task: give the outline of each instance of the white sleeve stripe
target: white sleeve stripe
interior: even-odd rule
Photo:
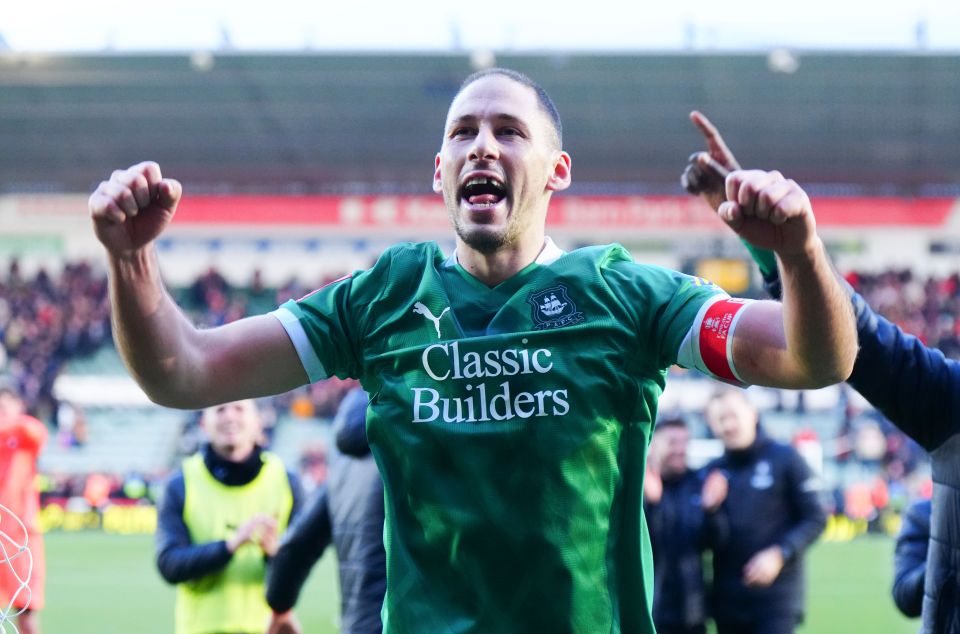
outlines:
[[[725,292],[709,298],[703,303],[684,338],[678,351],[677,358],[677,364],[688,369],[694,368],[704,371],[705,367],[700,350],[700,340],[699,333],[701,325],[709,308],[718,301],[722,301],[731,298]]]
[[[282,306],[270,313],[281,323],[291,341],[306,372],[311,383],[330,377],[329,376],[309,341],[306,333],[298,318],[288,309]]]
[[[730,370],[740,383],[746,385],[747,383],[741,376],[735,367],[733,351],[733,346],[734,334],[739,321],[743,315],[750,307],[754,300],[746,300],[743,309],[737,311],[729,328],[727,339],[726,353]]]

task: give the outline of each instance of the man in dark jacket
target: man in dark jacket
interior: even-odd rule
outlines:
[[[701,492],[704,487],[703,475],[687,467],[687,453],[690,435],[685,421],[679,417],[658,422],[651,442],[644,485],[644,509],[650,534],[654,563],[654,589],[653,618],[659,634],[703,634],[706,630],[706,590],[703,567],[703,553],[707,540],[706,516],[702,504]],[[725,479],[720,478],[716,484],[726,486]]]
[[[182,467],[168,481],[160,506],[156,539],[157,567],[166,581],[177,586],[175,634],[261,633],[270,613],[262,594],[266,559],[276,552],[280,536],[299,507],[300,487],[297,477],[285,469],[279,458],[259,446],[262,430],[260,414],[252,399],[211,407],[204,411],[201,424],[208,442],[198,453],[184,460]]]
[[[802,619],[804,600],[803,554],[824,529],[827,520],[818,499],[819,482],[796,449],[769,439],[758,424],[758,414],[742,390],[730,388],[716,393],[707,404],[705,415],[711,430],[724,443],[725,453],[706,467],[710,472],[724,474],[730,493],[722,502],[720,510],[729,526],[726,535],[717,536],[713,551],[713,572],[712,607],[719,634],[790,634]]]
[[[335,445],[330,451],[328,481],[286,534],[268,572],[266,597],[275,614],[268,634],[282,634],[300,631],[290,613],[313,566],[332,540],[337,553],[341,591],[341,634],[377,634],[382,631],[381,611],[386,585],[386,563],[383,541],[384,509],[383,484],[366,438],[365,419],[369,397],[359,387],[346,394],[338,409],[333,426]]]
[[[856,318],[860,349],[852,373],[847,382],[893,423],[930,453],[933,485],[929,548],[922,613],[922,634],[960,634],[960,461],[957,457],[960,452],[960,363],[946,358],[941,351],[927,346],[875,312],[859,294],[846,284]],[[700,194],[716,211],[725,200],[724,171],[740,167],[717,130],[701,113],[693,112],[690,117],[706,139],[708,151],[693,154],[681,180],[690,193]],[[779,299],[780,283],[777,259],[771,252],[747,247],[763,274],[766,287],[773,297]]]
[[[922,499],[910,505],[903,513],[901,529],[896,540],[894,567],[894,579],[892,592],[895,603],[900,611],[908,617],[917,617],[921,615],[923,602],[925,575],[930,537],[930,528],[931,506],[930,500]]]

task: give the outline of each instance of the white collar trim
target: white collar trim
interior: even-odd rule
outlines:
[[[544,245],[540,252],[534,261],[540,265],[550,265],[566,253],[562,251],[548,235],[545,239]],[[452,254],[444,261],[444,266],[451,267],[459,263],[457,249],[455,248]]]

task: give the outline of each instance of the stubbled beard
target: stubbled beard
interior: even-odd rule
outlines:
[[[500,229],[482,225],[466,226],[460,213],[460,201],[455,199],[448,202],[448,213],[456,233],[466,245],[480,253],[487,255],[493,254],[502,249],[516,243],[522,230],[521,224],[518,217],[513,215],[508,217],[506,226]]]
[[[471,230],[464,228],[460,222],[455,221],[454,225],[457,234],[466,245],[479,252],[488,255],[496,252],[505,246],[508,242],[508,231],[492,231],[481,228],[475,228]]]

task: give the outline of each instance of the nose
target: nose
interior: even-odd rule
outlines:
[[[481,126],[478,130],[469,149],[468,160],[477,161],[496,160],[499,156],[499,148],[496,138],[491,129],[487,126]]]

